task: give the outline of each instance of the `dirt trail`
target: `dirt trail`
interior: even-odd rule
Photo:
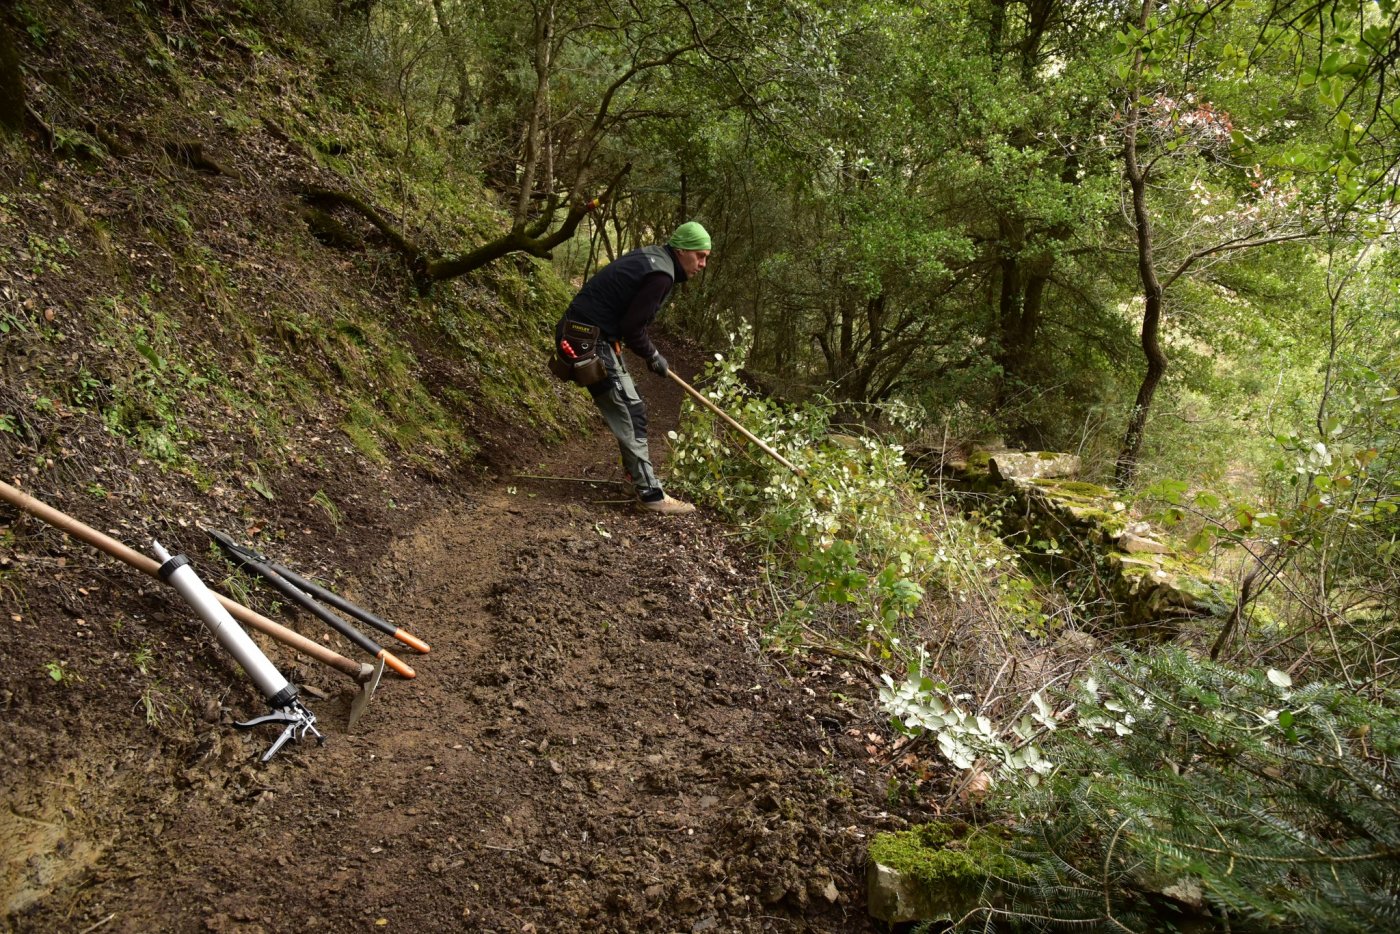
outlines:
[[[867,835],[900,822],[884,814],[884,787],[849,730],[870,725],[831,699],[835,690],[866,699],[870,688],[817,670],[793,677],[757,652],[753,633],[725,612],[725,596],[741,594],[753,578],[719,526],[702,516],[663,519],[634,512],[620,486],[529,479],[507,472],[399,538],[359,581],[354,596],[432,644],[431,655],[411,658],[419,677],[385,682],[352,736],[344,732],[351,692],[317,670],[311,678],[333,696],[312,703],[328,736],[324,747],[292,746],[264,767],[255,760],[276,731],[236,734],[226,723],[260,712],[245,684],[174,770],[106,743],[11,805],[27,816],[14,826],[58,827],[60,839],[16,847],[47,890],[7,920],[18,931],[338,931],[352,929],[527,931],[859,931],[873,929],[864,911],[862,856]],[[599,422],[592,434],[553,452],[527,473],[612,479],[616,448]],[[679,407],[679,388],[641,374],[657,437],[663,438]]]

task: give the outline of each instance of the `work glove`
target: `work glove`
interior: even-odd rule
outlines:
[[[669,374],[669,364],[663,355],[657,350],[649,359],[648,366],[651,371],[664,378]]]

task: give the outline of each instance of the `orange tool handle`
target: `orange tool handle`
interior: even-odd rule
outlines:
[[[376,657],[382,658],[387,666],[405,678],[412,679],[416,677],[416,673],[414,669],[395,656],[387,650],[381,649]]]
[[[397,639],[421,654],[428,654],[430,651],[430,646],[406,631],[402,629],[397,629],[391,634]]]

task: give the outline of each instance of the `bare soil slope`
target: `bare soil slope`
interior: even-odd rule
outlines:
[[[379,926],[397,930],[866,931],[861,870],[866,835],[902,822],[885,814],[883,779],[871,774],[857,719],[830,696],[843,686],[819,670],[794,677],[756,651],[754,635],[723,608],[753,580],[722,528],[703,516],[663,520],[634,512],[621,486],[523,478],[504,464],[497,478],[462,492],[401,490],[415,517],[383,535],[394,515],[366,516],[334,533],[327,558],[355,565],[343,591],[432,643],[413,680],[387,679],[352,735],[345,732],[351,683],[310,662],[298,674],[330,696],[309,701],[328,737],[324,746],[290,745],[265,767],[256,761],[276,732],[237,733],[229,724],[266,708],[170,592],[111,566],[103,575],[117,590],[136,590],[149,639],[166,633],[162,658],[188,666],[187,677],[216,678],[188,734],[141,729],[129,687],[107,684],[108,705],[91,682],[44,684],[41,671],[7,672],[3,723],[5,778],[0,784],[6,926],[17,931],[315,931]],[[108,614],[83,594],[37,586],[18,621],[0,630],[0,652],[9,659],[39,628],[79,642]],[[520,473],[610,479],[617,475],[615,447],[600,422],[593,434],[527,463]],[[641,375],[662,436],[680,405],[674,386]],[[101,564],[95,552],[78,550],[64,564]],[[178,544],[199,556],[199,533],[191,528]],[[45,538],[23,518],[25,534]]]

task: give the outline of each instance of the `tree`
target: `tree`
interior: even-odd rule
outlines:
[[[1237,139],[1243,130],[1236,128],[1229,110],[1199,96],[1202,68],[1192,66],[1193,58],[1209,59],[1209,53],[1189,46],[1204,42],[1199,22],[1153,20],[1154,2],[1144,0],[1136,24],[1126,29],[1121,47],[1131,58],[1120,70],[1125,82],[1120,112],[1123,170],[1136,256],[1142,308],[1140,344],[1146,363],[1115,463],[1115,482],[1122,488],[1133,483],[1154,398],[1169,365],[1161,339],[1168,287],[1200,264],[1239,252],[1315,236],[1318,222],[1306,210],[1310,205],[1265,176],[1259,167],[1249,168],[1234,161]],[[1173,258],[1165,273],[1154,220],[1169,213],[1176,226]],[[1223,200],[1223,208],[1194,210],[1179,201],[1182,190],[1209,206],[1213,195],[1245,182],[1251,187]],[[1165,63],[1176,60],[1185,58],[1185,67],[1172,74]],[[1212,23],[1223,34],[1228,24]],[[1219,34],[1207,36],[1220,43]]]
[[[788,390],[817,388],[856,405],[901,396],[938,410],[954,403],[999,410],[1021,440],[1067,435],[1065,408],[1089,403],[1109,376],[1110,364],[1130,353],[1115,307],[1119,284],[1103,274],[1106,232],[1116,209],[1117,171],[1098,144],[1107,71],[1102,64],[1113,21],[1098,7],[1056,3],[998,4],[991,24],[988,4],[879,3],[853,8],[808,9],[793,29],[796,42],[775,46],[742,69],[746,123],[737,127],[732,112],[703,133],[725,145],[711,155],[710,189],[729,191],[738,217],[705,286],[714,314],[692,314],[721,338],[726,327],[710,319],[742,310],[757,332],[750,362]]]
[[[342,190],[316,186],[305,194],[313,203],[346,207],[367,219],[404,255],[420,288],[465,274],[503,256],[519,252],[547,259],[555,247],[571,238],[587,215],[617,196],[633,162],[610,143],[632,123],[669,118],[667,85],[679,63],[696,55],[719,61],[739,54],[743,32],[723,12],[705,5],[661,0],[616,7],[579,0],[535,0],[521,19],[519,8],[493,8],[482,48],[469,55],[461,47],[463,32],[444,3],[434,0],[433,10],[441,37],[450,45],[457,90],[451,120],[459,124],[475,108],[477,120],[518,124],[513,132],[494,134],[513,155],[513,176],[498,180],[508,188],[511,222],[505,232],[465,251],[439,251],[408,235],[385,212],[363,198]],[[496,93],[473,93],[467,69],[478,58],[489,73],[510,74],[516,59],[530,62],[527,100],[497,80]]]

